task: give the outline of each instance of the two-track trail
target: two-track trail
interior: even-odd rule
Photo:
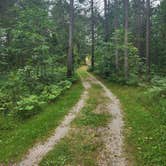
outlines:
[[[99,129],[103,137],[103,141],[105,145],[105,147],[101,153],[99,158],[98,165],[105,166],[123,166],[127,165],[126,160],[123,154],[124,154],[123,149],[123,133],[122,135],[123,125],[122,110],[121,110],[119,101],[103,83],[90,74],[88,74],[88,79],[86,79],[82,78],[82,82],[85,89],[80,99],[77,103],[71,110],[68,115],[66,115],[64,119],[61,123],[55,130],[52,134],[45,142],[39,143],[35,145],[29,150],[27,154],[18,165],[23,166],[36,166],[49,151],[53,149],[56,144],[63,138],[66,136],[70,129],[71,122],[75,119],[77,115],[81,110],[84,106],[88,97],[88,90],[91,86],[92,83],[98,84],[102,87],[103,91],[109,100],[109,105],[108,110],[112,116],[112,121],[108,124],[107,128]]]
[[[89,75],[94,82],[99,84],[103,89],[105,93],[105,96],[109,97],[110,103],[108,106],[107,110],[112,116],[112,120],[108,125],[106,128],[101,129],[101,131],[100,131],[103,136],[103,140],[105,145],[105,147],[101,153],[101,156],[99,161],[99,165],[102,166],[125,166],[127,165],[127,161],[124,154],[123,145],[123,139],[124,141],[123,134],[123,128],[124,124],[122,115],[122,111],[120,106],[120,102],[119,101],[109,89],[100,81],[93,76],[94,75],[89,74]]]

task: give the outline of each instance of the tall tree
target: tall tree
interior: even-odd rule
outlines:
[[[116,31],[118,28],[118,0],[115,0],[115,13],[114,11],[115,15],[114,25],[115,27],[115,36],[116,34],[115,40],[116,44],[115,55],[115,62],[116,70],[118,73],[119,67],[119,60],[118,49],[117,45],[118,47],[117,35]]]
[[[104,0],[104,41],[107,42],[109,38],[109,25],[108,22],[109,24],[108,15],[108,0]]]
[[[128,77],[128,9],[129,11],[128,7],[129,5],[129,1],[128,0],[124,0],[124,4],[125,16],[125,28],[124,26],[125,30],[124,43],[125,47],[124,54],[124,64],[125,78],[127,81]]]
[[[72,76],[73,72],[73,37],[74,21],[74,0],[70,0],[70,15],[69,30],[69,43],[68,50],[67,65],[67,76],[70,77]]]
[[[139,53],[140,51],[140,42],[141,28],[141,12],[140,14],[141,10],[141,0],[135,0],[136,14],[136,48],[137,46]]]
[[[92,71],[94,68],[94,4],[93,0],[91,0],[91,63]]]
[[[150,0],[146,0],[146,65],[147,77],[148,81],[150,77]]]

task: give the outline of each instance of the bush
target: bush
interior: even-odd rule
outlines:
[[[40,108],[40,104],[43,104],[43,102],[40,102],[38,97],[35,95],[30,95],[30,96],[22,98],[21,100],[17,102],[17,105],[15,109],[16,109],[16,113],[20,118],[25,119],[30,117],[36,114],[41,110]]]
[[[55,100],[55,97],[56,99],[58,95],[59,97],[60,93],[61,95],[62,89],[56,85],[51,85],[49,86],[45,86],[45,87],[41,95],[41,99],[48,102],[48,101],[52,101]]]
[[[63,81],[62,81],[58,83],[58,86],[62,88],[63,91],[70,88],[72,84],[71,81],[67,80]]]
[[[9,95],[6,94],[1,91],[0,92],[0,112],[2,112],[5,117],[13,108],[13,103]]]
[[[56,99],[63,91],[70,88],[72,83],[70,81],[66,80],[64,81],[62,81],[57,84],[58,85],[53,85],[45,86],[45,87],[41,95],[42,100],[46,101],[49,102],[47,101],[52,101]]]
[[[156,97],[160,97],[165,98],[166,96],[166,78],[164,77],[156,76],[154,77],[153,77],[152,81],[151,79],[152,86],[148,91],[149,93],[155,97],[156,95]]]
[[[71,87],[72,83],[78,79],[76,74],[73,78],[69,79],[71,80],[66,80],[66,77],[64,73],[65,72],[64,68],[56,68],[56,72],[48,72],[45,76],[43,75],[37,74],[35,70],[36,69],[31,66],[25,66],[24,68],[20,69],[10,72],[7,79],[6,80],[5,84],[1,87],[0,92],[0,112],[3,116],[4,117],[11,114],[12,115],[17,116],[20,118],[25,119],[30,117],[40,112],[40,104],[51,101],[54,101],[62,92]]]

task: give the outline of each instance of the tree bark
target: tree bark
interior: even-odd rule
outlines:
[[[151,79],[150,78],[150,51],[149,53],[150,47],[150,0],[146,0],[146,68],[147,80]]]
[[[69,30],[69,44],[68,49],[67,64],[67,77],[71,77],[73,73],[73,37],[74,21],[74,0],[70,0],[70,15]]]
[[[94,4],[93,0],[91,0],[91,43],[92,41],[91,46],[91,65],[93,71],[94,69]]]
[[[118,28],[118,0],[115,0],[115,36],[116,34],[115,38],[115,42],[116,46],[115,51],[115,63],[117,73],[119,70],[119,58],[118,45],[118,41],[117,36],[118,38],[117,34],[118,35],[116,31]]]
[[[104,0],[104,31],[105,29],[104,36],[104,41],[107,42],[108,42],[109,37],[109,33],[108,20],[108,1],[106,0]]]
[[[125,78],[127,81],[128,77],[128,9],[129,1],[128,0],[124,0],[124,4],[125,14],[125,30],[124,43],[125,47],[124,54],[124,64]]]
[[[140,42],[141,38],[140,40],[141,36],[141,0],[137,0],[135,1],[136,9],[136,46],[138,50],[139,56],[142,56],[140,55],[140,51],[141,47],[140,49],[141,43],[140,44],[141,40]]]

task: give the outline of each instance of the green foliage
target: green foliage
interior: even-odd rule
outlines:
[[[56,85],[49,85],[51,86],[46,86],[43,91],[42,94],[42,99],[46,101],[51,101],[56,100],[54,99],[58,97],[56,96],[59,96],[61,94],[62,90],[63,89],[61,89]]]
[[[106,103],[107,98],[104,95],[103,97],[102,90],[103,90],[101,86],[97,84],[92,84],[92,86],[89,91],[89,98],[87,102],[83,108],[82,111],[81,115],[74,121],[75,124],[79,126],[88,126],[93,128],[101,126],[104,126],[108,124],[108,120],[109,121],[111,116],[107,112],[103,112],[97,113],[95,111],[100,104],[102,104],[103,107]],[[85,72],[83,69],[82,73]],[[101,110],[99,111],[103,111],[105,110]],[[86,79],[86,78],[87,77],[83,78]]]
[[[78,126],[87,126],[96,127],[108,125],[107,124],[110,117],[108,114],[100,114],[102,113],[98,114],[93,112],[86,111],[86,107],[84,110],[84,113],[81,118],[76,119],[75,122]]]
[[[149,91],[150,86],[145,88],[139,87],[134,87],[121,85],[110,83],[107,80],[106,83],[110,88],[119,98],[122,104],[125,113],[126,129],[126,147],[128,154],[128,158],[134,161],[134,165],[139,165],[140,162],[141,165],[148,166],[165,165],[166,163],[166,157],[165,159],[166,153],[165,149],[166,143],[166,104],[166,100],[164,96],[159,98],[159,97],[155,98],[153,97],[154,93],[152,92],[145,94],[145,91]],[[133,158],[134,155],[134,159]]]
[[[82,83],[79,81],[73,85],[69,90],[64,92],[64,95],[62,95],[55,101],[57,102],[42,105],[39,111],[41,112],[41,113],[28,119],[29,120],[19,121],[17,119],[10,117],[2,117],[0,114],[0,147],[4,150],[0,150],[0,163],[2,163],[5,165],[10,165],[12,160],[12,162],[18,162],[25,154],[28,150],[30,148],[38,141],[43,141],[43,140],[48,138],[48,135],[59,125],[61,121],[64,117],[69,111],[77,102],[78,101],[83,90]]]
[[[149,92],[150,96],[154,96],[154,98],[157,98],[155,99],[162,97],[160,98],[165,98],[166,96],[166,78],[164,77],[154,76],[156,77],[153,77],[152,81],[151,79],[152,87],[148,90],[148,94]]]
[[[144,71],[143,65],[139,56],[138,55],[138,51],[136,47],[130,42],[127,47],[128,53],[128,62],[129,72],[129,76],[128,80],[125,80],[124,73],[124,47],[125,49],[124,42],[124,37],[123,39],[124,33],[122,29],[115,31],[115,32],[110,43],[100,42],[96,50],[96,71],[95,71],[103,77],[116,82],[125,83],[132,85],[134,85],[138,83],[139,79],[139,73]],[[118,53],[118,69],[116,69],[115,60],[116,62],[115,55],[117,51]],[[130,40],[132,39],[132,35],[130,34],[128,35]]]
[[[10,95],[9,97],[6,93],[5,95],[1,90],[0,93],[0,113],[3,113],[5,117],[10,111],[11,110],[13,109],[13,103],[11,99],[10,100]]]
[[[66,79],[64,74],[65,70],[63,68],[59,69],[56,69],[56,72],[49,71],[49,69],[45,72],[49,73],[44,75],[39,75],[36,71],[32,66],[25,66],[24,68],[11,72],[10,73],[7,80],[5,86],[4,84],[0,90],[0,109],[1,111],[5,116],[9,114],[15,115],[21,117],[19,118],[25,119],[30,117],[40,112],[40,106],[42,102],[46,102],[53,101],[63,92],[71,87],[71,81],[67,80]],[[70,78],[76,81],[77,77],[76,76],[75,78]]]
[[[99,149],[100,149],[102,145],[101,145],[100,141],[96,140],[96,135],[93,133],[89,133],[87,129],[85,128],[81,130],[80,128],[76,128],[76,132],[70,133],[70,135],[61,140],[55,147],[53,150],[46,155],[39,165],[43,166],[56,165],[64,166],[67,165],[71,165],[75,166],[80,164],[81,163],[83,165],[93,166],[97,166],[97,164],[95,160],[97,155],[95,154],[99,153]]]
[[[59,87],[63,90],[69,89],[70,88],[72,84],[71,81],[67,80],[63,81],[60,81],[58,84]],[[74,77],[74,82],[76,80]],[[78,81],[78,78],[77,79]]]
[[[41,102],[38,97],[34,95],[30,95],[30,96],[23,98],[19,101],[18,100],[17,105],[15,109],[16,109],[16,114],[23,119],[29,118],[30,117],[36,114],[40,111],[41,111],[40,105],[44,102]]]
[[[70,88],[72,83],[70,81],[66,80],[64,81],[62,81],[57,84],[58,85],[53,85],[45,86],[44,89],[41,94],[41,99],[45,101],[54,101],[61,93],[67,89],[68,89]]]
[[[152,82],[152,84],[146,91],[141,97],[140,95],[140,100],[146,105],[150,107],[154,106],[154,110],[151,110],[152,113],[157,117],[158,117],[163,125],[166,124],[166,106],[166,78],[158,77],[157,76],[153,78],[151,82]]]
[[[151,61],[153,65],[153,71],[159,75],[163,75],[164,76],[166,72],[166,49],[165,45],[166,37],[166,30],[165,32],[166,27],[166,23],[165,19],[166,15],[165,13],[166,9],[166,2],[165,0],[161,0],[160,5],[155,8],[154,9],[152,14],[152,18],[151,19],[153,24],[151,28]]]

